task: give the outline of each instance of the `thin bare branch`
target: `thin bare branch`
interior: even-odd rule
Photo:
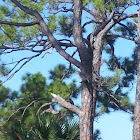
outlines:
[[[19,108],[9,116],[7,120],[6,119],[5,123],[0,125],[1,126],[5,125],[11,118],[14,114],[16,114],[19,110],[24,108],[25,107],[21,107]]]
[[[9,80],[10,79],[21,69],[22,69],[23,66],[34,58],[40,55],[40,53],[38,53],[38,54],[28,58],[28,60],[23,63],[18,69],[7,77],[6,80],[2,81],[0,84],[2,84]]]
[[[50,54],[52,54],[54,48],[50,48],[52,49],[48,52],[45,52],[43,56],[41,57],[44,58],[47,53]]]
[[[57,103],[55,102],[48,102],[50,103],[45,103],[42,105],[41,105],[39,109],[38,109],[36,114],[39,114],[40,110],[44,107],[49,106],[47,105],[52,105],[53,103]]]
[[[92,11],[85,7],[83,7],[83,11],[84,10],[88,13],[94,17],[97,15]]]
[[[58,3],[68,3],[73,4],[73,1],[67,0],[58,0]]]
[[[71,67],[71,62],[68,69],[65,73],[64,72],[62,79],[61,77],[61,81],[69,74]]]
[[[101,23],[94,20],[90,20],[92,21],[89,21],[83,24],[82,28],[83,28],[87,25],[93,23],[98,23],[96,24]]]
[[[125,38],[123,39],[134,41],[136,44],[136,36],[132,37],[125,36],[117,34],[111,33],[107,33],[107,35],[110,35],[116,37]]]
[[[48,113],[57,114],[61,111],[54,110],[51,104],[50,107],[50,108],[43,111],[41,114]]]
[[[22,114],[22,119],[27,109],[34,103],[38,101],[39,100],[35,100],[33,101],[26,106]]]

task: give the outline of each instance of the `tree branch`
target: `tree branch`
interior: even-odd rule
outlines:
[[[17,26],[32,26],[38,24],[40,23],[37,21],[32,22],[28,23],[18,23],[14,22],[4,21],[0,20],[0,24],[3,24]]]
[[[128,18],[132,18],[137,16],[137,14],[128,14],[130,15],[125,15],[121,17],[120,17],[117,19],[113,19],[112,23],[111,23],[107,26],[105,27],[107,28],[104,28],[103,32],[105,32],[105,33],[111,29],[113,26],[114,28],[114,24],[115,25],[121,21],[122,21]]]
[[[37,11],[36,10],[32,10],[25,6],[20,3],[19,1],[15,0],[11,0],[15,5],[25,12],[30,15],[35,16],[35,14]]]
[[[71,56],[64,50],[62,49],[60,45],[58,40],[56,40],[49,29],[45,22],[41,16],[38,12],[39,11],[29,9],[28,7],[22,5],[19,1],[15,0],[11,0],[12,2],[22,10],[27,13],[36,17],[37,19],[38,22],[39,20],[39,24],[42,29],[42,30],[46,36],[48,36],[49,39],[53,45],[53,47],[57,50],[59,54],[65,58],[65,59],[73,64],[79,68],[80,68],[80,64],[81,66],[80,62]]]
[[[93,23],[97,23],[97,24],[101,23],[94,20],[90,20],[92,21],[89,21],[83,24],[82,28],[83,28],[87,25]]]
[[[34,100],[28,104],[24,109],[22,115],[22,119],[27,109],[33,104],[39,100]]]
[[[81,112],[80,108],[76,107],[78,106],[73,105],[65,100],[61,97],[60,96],[53,93],[51,93],[51,94],[56,101],[62,106],[70,110],[80,116],[82,114],[82,110]]]
[[[66,60],[70,62],[79,68],[80,68],[80,64],[81,66],[80,62],[71,56],[63,49],[62,49],[58,40],[56,40],[56,37],[55,39],[48,27],[44,21],[41,17],[40,15],[41,20],[40,21],[40,25],[46,36],[48,36],[49,40],[52,42],[53,46],[58,52],[61,56],[63,56]]]
[[[134,41],[136,43],[135,37],[129,37],[117,34],[111,33],[107,33],[107,35],[111,35],[111,36],[123,38],[129,40]]]
[[[113,103],[117,108],[122,110],[130,114],[134,114],[131,112],[126,110],[128,109],[124,107],[126,106],[122,106],[121,103],[114,95],[110,94],[107,92],[103,90],[100,90],[100,92],[104,92],[107,96],[111,98]]]
[[[48,113],[57,114],[61,111],[54,110],[52,106],[52,105],[49,106],[51,107],[47,109],[42,112],[41,114]]]
[[[57,103],[55,102],[48,102],[50,103],[45,103],[38,108],[40,109],[38,109],[36,114],[39,114],[40,110],[44,107],[49,106],[47,105],[52,105],[53,103]]]
[[[83,7],[83,11],[84,10],[88,13],[92,15],[94,17],[97,15],[92,11],[85,7]]]
[[[112,12],[107,20],[94,32],[91,34],[94,36],[96,36],[101,30],[105,28],[106,25],[110,22],[114,15],[115,11],[112,11]]]
[[[58,0],[58,3],[68,3],[73,4],[73,2],[72,1],[64,0]]]
[[[7,120],[2,124],[0,124],[0,126],[2,126],[6,124],[11,118],[12,116],[16,114],[19,110],[24,108],[25,107],[21,107],[19,108],[9,116]]]
[[[17,62],[16,66],[14,66],[13,71],[17,65],[18,64],[22,61],[21,60],[23,60],[27,59],[18,69],[7,77],[6,80],[5,80],[1,82],[0,83],[1,84],[5,83],[7,81],[13,77],[23,66],[34,58],[40,55],[41,53],[41,52],[33,56],[26,58],[24,58],[20,60]],[[11,70],[10,72],[12,72]]]

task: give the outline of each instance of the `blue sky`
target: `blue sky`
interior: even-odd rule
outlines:
[[[132,132],[133,124],[131,120],[130,122],[130,115],[121,111],[117,111],[119,112],[115,112],[108,114],[107,114],[95,119],[95,129],[100,129],[101,133],[101,138],[102,136],[103,140],[132,140]],[[13,78],[7,81],[4,85],[9,87],[14,90],[19,90],[20,86],[22,83],[21,79],[23,75],[27,72],[29,72],[33,74],[37,72],[41,72],[45,77],[48,77],[49,73],[47,72],[52,69],[58,64],[64,64],[68,65],[68,62],[64,59],[54,50],[52,54],[45,54],[47,55],[43,58],[41,58],[41,56],[34,59],[23,67]],[[118,56],[125,56],[130,57],[135,46],[135,44],[130,41],[127,41],[120,39],[116,42],[115,47],[115,54]],[[20,53],[15,53],[11,55],[6,55],[2,57],[2,59],[5,63],[8,60],[12,60],[13,58],[18,59],[20,59],[18,58],[25,55],[23,54],[28,52],[18,52]],[[133,89],[131,89],[129,94],[132,101],[133,103],[135,99],[135,83],[137,82],[134,82],[134,86]],[[106,75],[109,73],[103,69],[100,71]],[[75,79],[77,80],[77,84],[79,84],[79,77],[75,75]]]

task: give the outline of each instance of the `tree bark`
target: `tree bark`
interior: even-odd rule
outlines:
[[[82,66],[84,67],[81,69],[81,73],[83,74],[84,72],[84,76],[82,74],[82,95],[81,102],[82,100],[82,115],[79,116],[79,120],[80,136],[80,140],[92,140],[93,138],[93,124],[95,116],[96,102],[97,95],[100,83],[100,72],[101,62],[103,43],[103,38],[105,34],[106,33],[101,31],[98,35],[97,34],[96,40],[93,45],[92,48],[94,48],[92,54],[90,51],[88,57],[83,57]]]
[[[86,83],[82,83],[82,113],[83,111],[82,115],[79,116],[79,120],[80,136],[80,140],[92,140],[93,136],[93,123],[94,119],[93,110],[95,110],[95,105],[93,105],[93,95],[90,91],[88,86],[90,86]]]
[[[140,10],[139,8],[138,15],[138,23],[137,27],[138,31],[137,36],[137,46],[138,44],[137,48],[138,46],[137,51],[137,82],[136,91],[135,106],[134,115],[134,119],[133,134],[133,140],[140,140]]]

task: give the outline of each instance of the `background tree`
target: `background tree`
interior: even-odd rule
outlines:
[[[39,73],[33,75],[29,74],[27,74],[23,78],[23,83],[21,87],[20,93],[15,92],[11,92],[10,89],[1,86],[1,116],[1,125],[0,130],[1,128],[1,133],[5,139],[33,139],[38,138],[39,135],[43,139],[51,139],[50,136],[55,138],[56,139],[57,137],[66,139],[66,134],[67,134],[69,130],[71,134],[68,137],[71,135],[74,137],[74,132],[76,137],[80,136],[79,135],[76,123],[75,122],[75,126],[73,121],[70,126],[70,118],[72,119],[74,115],[70,112],[66,111],[66,110],[59,107],[59,109],[57,103],[53,101],[51,95],[50,97],[50,93],[59,90],[66,100],[70,100],[72,98],[76,98],[80,90],[80,88],[76,86],[74,79],[70,84],[67,84],[61,80],[63,77],[65,79],[70,77],[74,72],[75,71],[71,68],[67,74],[65,78],[64,74],[67,70],[65,66],[61,65],[57,66],[54,70],[50,71],[50,79],[52,79],[51,83],[47,85],[46,82],[46,78],[41,75],[43,74]],[[65,130],[64,126],[65,124],[67,128],[65,134],[63,133]],[[39,126],[45,130],[40,130],[36,127]],[[57,116],[49,114],[51,113],[58,114]],[[61,136],[60,132],[65,135]],[[44,134],[48,131],[48,135]],[[37,137],[34,136],[35,132],[36,133]],[[75,130],[76,132],[72,131],[71,129]],[[56,136],[55,135],[54,131],[56,131]],[[61,108],[61,114],[60,112],[59,114],[60,110]],[[37,133],[38,130],[40,134]],[[59,132],[58,134],[57,132],[58,130]],[[41,133],[44,132],[43,134]]]
[[[8,140],[25,139],[43,139],[41,140],[50,139],[62,139],[67,140],[65,139],[71,140],[69,139],[75,140],[79,139],[78,121],[73,113],[61,108],[59,111],[56,102],[53,103],[51,97],[49,93],[56,90],[57,91],[58,86],[60,92],[61,90],[61,94],[65,96],[67,100],[76,98],[79,92],[79,88],[75,85],[75,81],[73,81],[68,85],[64,82],[62,82],[62,78],[66,79],[71,77],[74,72],[75,71],[71,68],[65,77],[63,76],[68,69],[63,65],[59,65],[53,69],[55,70],[50,71],[50,75],[49,79],[52,80],[50,84],[46,85],[46,78],[39,73],[32,75],[27,73],[23,78],[23,83],[21,86],[21,92],[19,93],[15,92],[11,92],[9,88],[1,87],[1,100],[2,98],[1,105],[1,127],[0,125],[1,138]],[[96,129],[94,136],[94,140],[100,139],[100,131]],[[51,111],[58,115],[53,115],[50,113]],[[45,103],[47,99],[47,104]]]
[[[23,50],[34,52],[32,56],[26,56],[15,62],[13,68],[9,73],[8,79],[16,73],[28,62],[34,58],[43,54],[43,57],[47,52],[47,50],[55,48],[57,52],[69,62],[77,67],[81,78],[81,90],[82,88],[81,99],[82,107],[80,108],[72,104],[54,93],[52,93],[53,98],[62,106],[77,114],[79,117],[80,139],[85,140],[93,139],[93,125],[94,117],[96,116],[95,111],[98,96],[100,96],[101,100],[106,99],[104,105],[108,106],[105,110],[115,105],[118,108],[125,110],[129,110],[126,105],[130,103],[127,95],[122,93],[122,89],[124,82],[128,88],[130,82],[126,83],[124,81],[119,83],[118,76],[119,70],[116,68],[122,69],[129,78],[133,81],[132,71],[127,75],[124,67],[117,67],[122,65],[114,55],[114,47],[113,42],[118,37],[134,41],[136,40],[135,32],[130,31],[130,27],[134,27],[134,23],[130,20],[129,24],[126,24],[128,18],[138,17],[136,13],[130,14],[126,12],[129,7],[138,5],[139,1],[124,1],[116,0],[112,1],[98,0],[88,0],[52,1],[48,0],[28,1],[24,0],[20,1],[14,0],[9,1],[5,0],[4,3],[10,4],[9,8],[1,5],[1,18],[0,22],[1,26],[1,54],[7,54]],[[102,65],[102,52],[108,45],[111,49],[110,50],[111,57],[109,65],[113,71],[116,69],[116,73],[115,78],[107,77],[104,78],[100,73],[100,68]],[[91,23],[94,27],[89,26],[92,30],[85,38],[83,34]],[[82,18],[84,12],[86,13],[88,18],[86,20]],[[113,88],[116,84],[117,89],[114,92]],[[77,60],[75,56],[77,52],[79,56]],[[67,51],[72,48],[73,53]],[[110,84],[108,88],[106,88],[106,84]],[[10,36],[9,31],[14,34]],[[128,62],[127,60],[122,62]]]

